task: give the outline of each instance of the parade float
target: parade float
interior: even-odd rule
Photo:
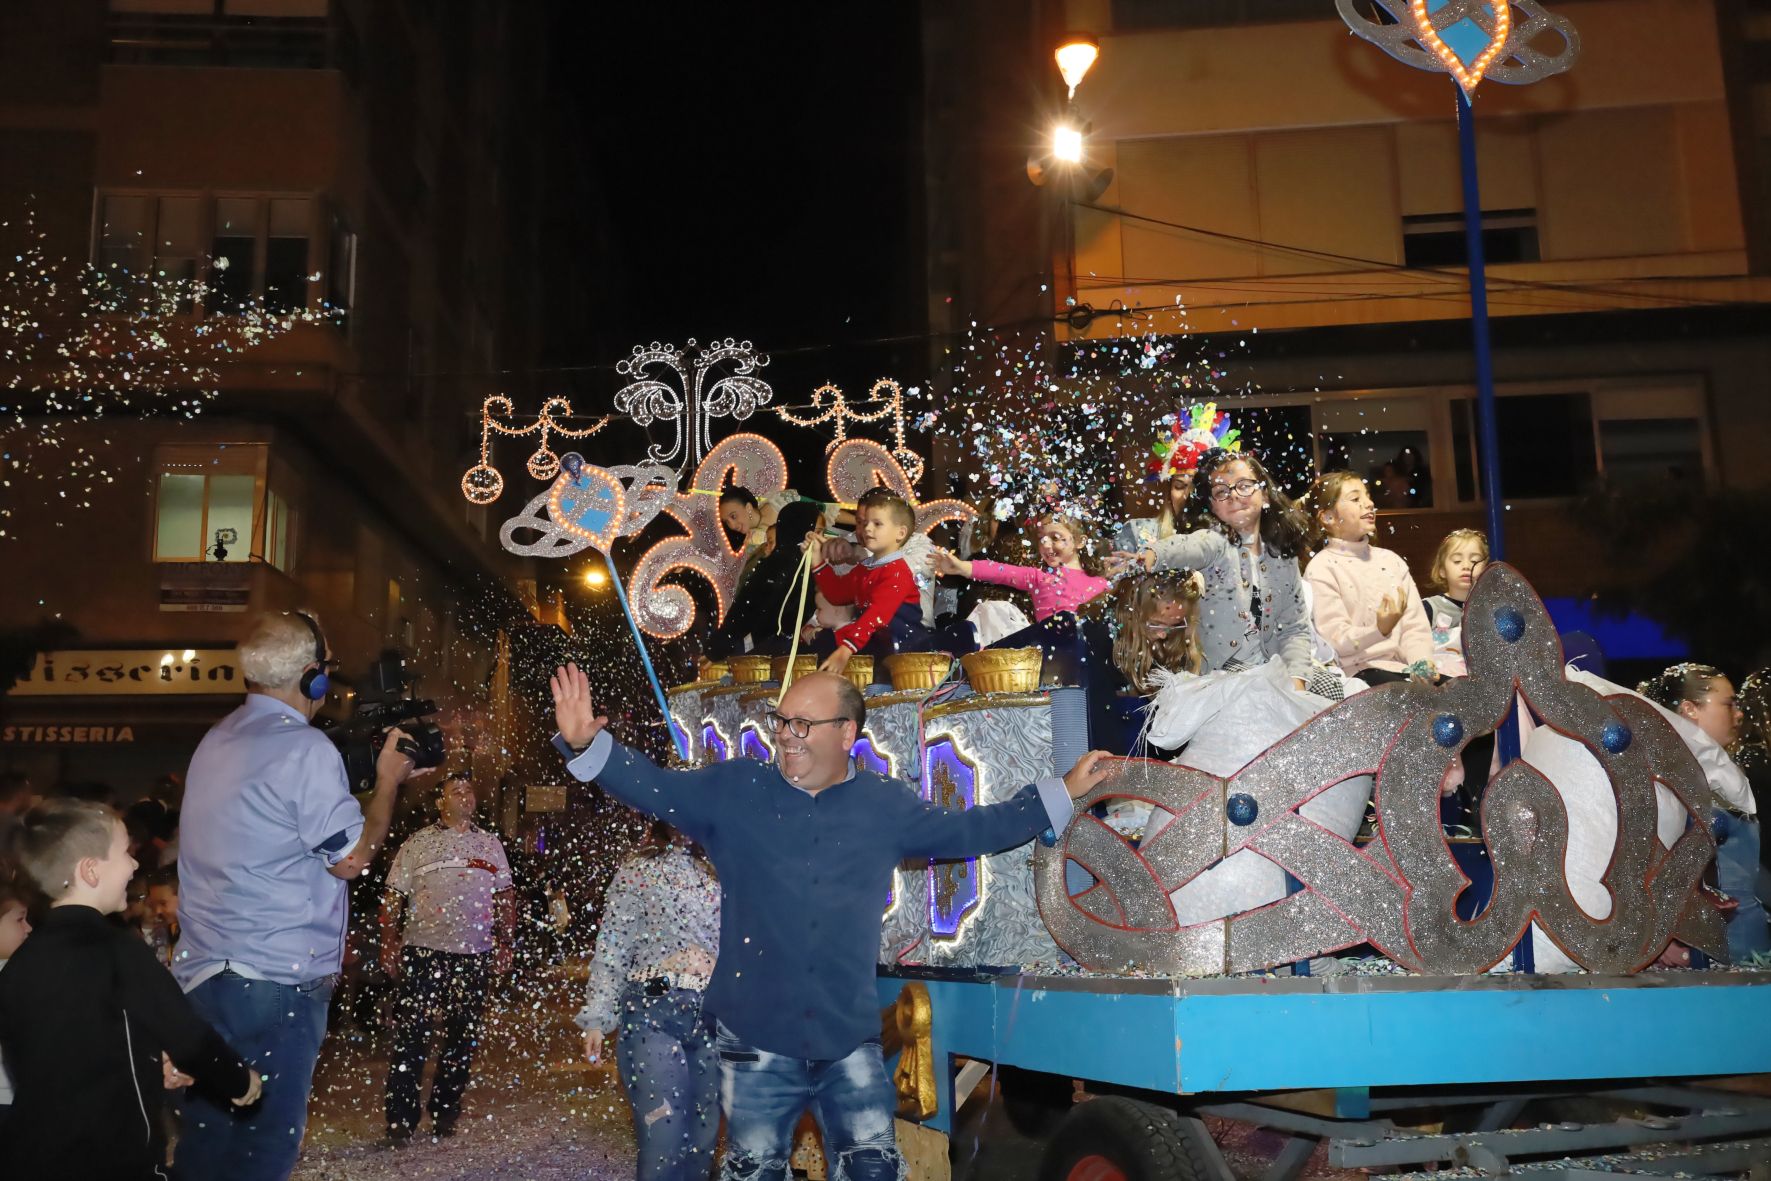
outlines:
[[[901,866],[883,908],[879,995],[900,1098],[901,1138],[920,1175],[946,1175],[948,1137],[989,1074],[1019,1121],[1056,1128],[1044,1164],[1051,1177],[1235,1176],[1212,1135],[1239,1123],[1271,1134],[1265,1177],[1295,1177],[1325,1141],[1330,1166],[1390,1172],[1456,1163],[1499,1175],[1523,1159],[1626,1160],[1639,1176],[1658,1168],[1715,1173],[1771,1157],[1771,1098],[1736,1089],[1727,1078],[1771,1070],[1771,974],[1727,967],[1723,909],[1702,880],[1714,856],[1705,772],[1666,716],[1632,693],[1603,693],[1567,671],[1555,626],[1523,576],[1497,563],[1476,584],[1463,631],[1468,678],[1373,688],[1315,714],[1234,766],[1125,758],[1054,839],[976,859]],[[1090,743],[1083,689],[1057,682],[1034,649],[893,656],[888,669],[852,664],[870,708],[853,757],[942,808],[982,807],[1070,767]],[[717,612],[733,597],[743,553],[716,521],[717,491],[733,484],[774,492],[787,481],[784,456],[761,434],[738,432],[688,457],[603,470],[573,455],[530,465],[547,484],[503,530],[511,550],[545,556],[596,550],[667,512],[683,529],[640,556],[625,601],[638,644],[697,626],[690,577],[710,587]],[[773,756],[765,716],[811,656],[738,656],[659,696],[682,765]],[[1490,783],[1476,834],[1447,836],[1438,801],[1465,744],[1523,720],[1567,741],[1586,762],[1579,776],[1563,750],[1560,781],[1515,756]],[[848,436],[827,448],[829,495],[842,503],[879,484],[915,498],[896,447]],[[918,503],[919,531],[966,517],[963,504]],[[1351,785],[1364,828],[1323,805]],[[1694,967],[1656,967],[1671,948]],[[1207,899],[1188,891],[1218,875]]]

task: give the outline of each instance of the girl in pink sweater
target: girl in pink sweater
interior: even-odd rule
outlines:
[[[1432,679],[1432,636],[1419,594],[1405,561],[1396,552],[1372,546],[1369,539],[1376,528],[1376,509],[1364,481],[1352,472],[1338,471],[1319,475],[1307,496],[1312,523],[1322,545],[1304,571],[1311,591],[1315,628],[1332,647],[1343,672],[1374,685],[1416,676]]]
[[[934,563],[937,573],[958,575],[972,580],[1017,588],[1031,595],[1036,621],[1043,622],[1062,612],[1074,613],[1081,605],[1110,589],[1108,580],[1085,570],[1082,558],[1087,536],[1075,519],[1052,512],[1039,520],[1038,553],[1043,564],[1039,569],[981,560],[965,561],[944,550],[935,551]]]

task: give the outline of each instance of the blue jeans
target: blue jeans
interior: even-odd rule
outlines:
[[[720,1068],[720,1100],[727,1119],[727,1148],[722,1181],[787,1181],[793,1134],[802,1112],[809,1106],[820,1129],[831,1181],[891,1181],[907,1177],[906,1165],[897,1147],[895,1129],[896,1095],[877,1040],[865,1042],[843,1058],[834,1060],[798,1059],[746,1045],[720,1023],[716,1042]]]
[[[1713,829],[1718,842],[1716,861],[1718,887],[1737,901],[1738,906],[1727,922],[1727,936],[1731,963],[1739,964],[1754,955],[1771,951],[1771,934],[1764,905],[1758,894],[1758,879],[1760,867],[1760,829],[1757,820],[1739,817],[1723,809],[1713,812]]]
[[[227,970],[199,984],[188,996],[193,1007],[245,1061],[264,1076],[262,1098],[251,1109],[221,1108],[188,1091],[183,1106],[183,1126],[175,1157],[175,1173],[179,1181],[285,1181],[299,1157],[316,1059],[324,1036],[333,978],[295,985],[249,980]]]
[[[718,1131],[718,1078],[712,1031],[701,1011],[701,992],[678,989],[648,996],[642,983],[629,983],[622,993],[616,1044],[617,1067],[629,1098],[638,1149],[638,1181],[706,1181],[710,1173]]]

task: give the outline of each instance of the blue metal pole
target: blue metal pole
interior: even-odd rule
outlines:
[[[684,737],[672,721],[667,699],[655,671],[643,638],[630,607],[619,575],[611,555],[603,554],[624,615],[633,634],[646,673],[659,706],[664,724],[680,757],[686,762],[690,756]]]
[[[1456,93],[1470,299],[1477,384],[1477,413],[1482,492],[1485,501],[1491,560],[1503,560],[1505,551],[1498,426],[1496,415],[1484,248],[1482,234],[1482,214],[1473,108],[1469,97],[1455,79],[1451,82]]]

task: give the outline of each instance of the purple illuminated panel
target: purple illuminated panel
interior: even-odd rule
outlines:
[[[709,722],[703,725],[702,736],[703,748],[711,762],[725,762],[729,757],[728,745],[718,729],[713,723]]]
[[[772,761],[772,752],[755,727],[747,726],[740,731],[739,752],[741,756],[765,762]]]
[[[893,774],[889,761],[876,750],[870,738],[861,735],[851,749],[851,757],[857,769],[865,769],[889,778]]]
[[[935,937],[951,939],[956,936],[965,917],[978,907],[980,900],[979,877],[979,858],[931,863],[929,870],[931,931]],[[976,806],[976,769],[961,756],[951,738],[942,738],[926,746],[924,754],[923,791],[924,797],[942,808],[965,810]]]

